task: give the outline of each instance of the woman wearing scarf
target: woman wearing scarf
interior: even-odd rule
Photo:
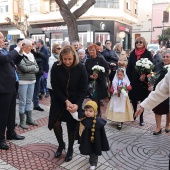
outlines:
[[[147,45],[146,41],[144,37],[137,37],[135,41],[135,48],[130,54],[128,63],[127,68],[127,75],[131,83],[132,89],[129,93],[129,97],[132,103],[134,111],[134,114],[136,111],[138,102],[142,102],[149,94],[147,80],[146,75],[141,75],[135,70],[136,62],[142,58],[147,58],[151,61],[152,61],[152,57],[150,52],[146,49]],[[142,126],[144,125],[143,118],[143,112],[140,116],[140,123],[138,123]]]

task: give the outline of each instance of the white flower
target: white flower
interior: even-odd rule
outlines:
[[[105,68],[101,66],[97,65],[96,65],[92,67],[92,70],[102,71],[104,73],[105,72]]]
[[[169,71],[170,69],[170,63],[169,65],[166,65],[163,67]]]
[[[148,69],[150,69],[150,65],[149,64],[145,64],[145,68]]]
[[[127,91],[126,93],[125,89],[121,89],[121,93],[126,97],[128,96]]]

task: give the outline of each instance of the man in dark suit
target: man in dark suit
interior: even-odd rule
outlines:
[[[9,53],[7,52],[2,48],[4,44],[4,37],[2,33],[0,31],[0,109],[1,107],[0,114],[0,149],[7,150],[9,149],[9,147],[6,143],[6,140],[21,140],[25,138],[24,136],[20,136],[16,134],[15,130],[15,122],[16,102],[16,87],[15,87],[17,80],[18,82],[18,77],[15,68],[15,64],[19,63],[22,59],[23,57],[19,55],[19,52],[22,48],[22,41],[18,43],[16,48]],[[5,132],[6,134],[6,138],[5,140]],[[6,130],[7,127],[7,132]]]
[[[48,50],[47,49],[44,45],[44,41],[42,39],[38,39],[37,44],[37,48],[38,46],[37,51],[38,51],[44,54],[45,54],[46,58],[44,60],[43,58],[42,65],[44,74],[41,76],[40,89],[41,94],[45,94],[45,97],[49,97],[49,92],[47,86],[47,78],[49,66],[48,64],[49,58]],[[37,110],[37,108],[34,108],[34,110]]]

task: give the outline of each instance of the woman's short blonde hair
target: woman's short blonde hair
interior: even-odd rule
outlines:
[[[76,52],[74,47],[70,45],[68,45],[64,47],[61,51],[59,56],[60,64],[63,64],[63,57],[64,55],[72,53],[74,58],[73,62],[72,67],[74,67],[79,63],[79,59],[77,53],[78,52]]]
[[[119,46],[121,46],[122,49],[122,47],[121,43],[117,43],[113,48],[114,51],[117,51]]]
[[[62,45],[54,43],[52,47],[52,53],[56,53],[56,48]]]
[[[139,41],[137,42],[142,41],[145,48],[147,48],[147,43],[144,37],[137,37],[135,41],[135,49],[136,47],[136,42]]]

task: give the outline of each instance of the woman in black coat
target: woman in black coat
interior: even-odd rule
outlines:
[[[107,84],[106,84],[108,72],[109,72],[109,67],[105,59],[102,57],[98,55],[98,46],[95,44],[91,44],[88,48],[88,53],[89,51],[90,58],[86,60],[85,66],[88,74],[88,78],[89,82],[90,83],[95,80],[96,82],[96,89],[94,93],[93,94],[89,94],[89,97],[97,102],[98,106],[98,113],[100,116],[100,100],[104,99],[108,97]],[[94,65],[98,65],[101,66],[105,68],[105,72],[100,71],[99,73],[94,73],[92,69]]]
[[[142,37],[137,37],[135,43],[135,48],[130,54],[127,67],[127,75],[131,83],[132,89],[129,93],[129,97],[132,103],[134,111],[134,114],[136,111],[138,102],[140,101],[140,102],[144,100],[149,94],[147,80],[146,75],[142,74],[141,76],[135,69],[136,63],[139,59],[143,58],[147,58],[151,61],[152,61],[152,57],[150,52],[146,49],[147,45],[145,39]],[[140,116],[140,125],[142,126],[144,125],[143,120],[143,112]]]
[[[68,141],[69,139],[68,146],[69,144],[67,154],[65,159],[66,163],[72,159],[73,152],[73,148],[75,133],[77,125],[77,121],[73,119],[70,113],[70,112],[81,111],[82,102],[86,96],[88,84],[87,81],[87,74],[84,66],[80,63],[77,55],[76,52],[72,46],[65,46],[62,50],[59,56],[60,63],[55,62],[51,70],[51,83],[53,91],[53,96],[51,100],[51,105],[50,109],[49,122],[48,126],[50,130],[53,129],[59,144],[59,146],[55,155],[57,158],[61,156],[63,148],[64,150],[65,148],[65,144],[63,140],[62,129],[61,122],[64,121],[66,122],[68,134]]]
[[[161,134],[162,130],[161,129],[161,123],[162,115],[166,115],[166,119],[165,132],[170,132],[170,127],[169,122],[170,124],[169,106],[169,98],[167,99],[158,105],[153,109],[153,111],[155,114],[156,125],[156,129],[153,133],[153,135],[156,135]],[[157,79],[155,83],[154,88],[155,89],[157,84],[162,80],[167,72],[167,69],[163,67],[167,66],[165,65],[170,65],[170,50],[168,50],[164,52],[162,58],[162,62],[156,65],[154,71],[158,73],[156,74],[159,74],[159,78]]]

